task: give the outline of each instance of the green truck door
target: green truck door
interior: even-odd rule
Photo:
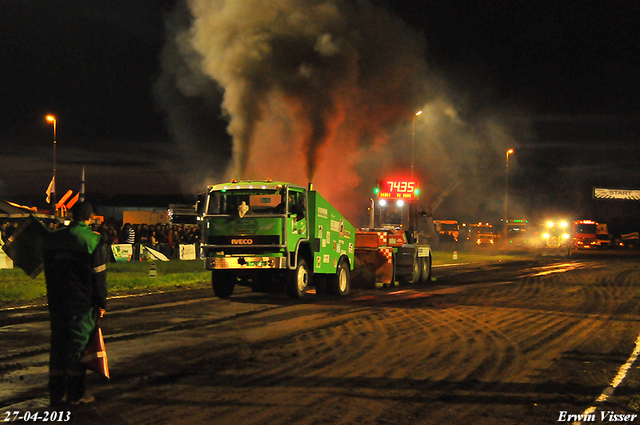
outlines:
[[[295,253],[299,242],[302,239],[306,240],[308,237],[308,218],[306,215],[307,208],[306,207],[306,191],[303,189],[289,188],[288,192],[287,209],[287,246],[290,252]]]

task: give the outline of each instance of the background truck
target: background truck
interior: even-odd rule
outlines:
[[[123,211],[123,223],[136,224],[143,224],[154,225],[160,223],[164,224],[168,222],[167,211],[151,211],[141,210],[139,211]]]
[[[572,240],[572,244],[571,248],[576,250],[585,249],[595,249],[598,247],[597,230],[597,222],[593,220],[575,220],[573,223]]]
[[[597,223],[597,233],[598,247],[601,249],[610,249],[612,246],[612,238],[608,231],[608,227],[606,223]]]
[[[310,286],[315,285],[317,294],[327,293],[337,295],[347,295],[350,288],[350,273],[354,266],[355,228],[309,184],[308,188],[285,182],[261,181],[233,181],[210,186],[199,207],[202,214],[202,250],[206,269],[211,270],[213,292],[220,298],[230,298],[236,285],[250,286],[254,291],[264,292],[285,289],[292,298],[301,298]]]
[[[534,248],[538,248],[541,255],[561,255],[569,257],[571,253],[570,251],[571,245],[571,230],[568,219],[549,219],[539,224],[536,244],[532,244]]]
[[[618,247],[623,248],[634,249],[638,249],[640,246],[639,232],[630,232],[632,233],[622,234],[618,242]]]
[[[504,242],[507,248],[525,248],[531,245],[533,235],[530,228],[530,224],[528,219],[508,219],[505,224],[506,226],[506,239]]]
[[[198,214],[197,216],[196,205],[192,204],[170,204],[167,213],[169,223],[176,224],[197,224]]]
[[[478,222],[480,223],[476,223],[470,224],[470,239],[476,246],[480,247],[493,246],[495,243],[493,230],[493,226],[489,223]]]
[[[460,239],[460,223],[456,220],[448,220],[441,219],[437,220],[433,220],[435,226],[439,236],[439,242],[444,243],[453,242],[457,243]]]

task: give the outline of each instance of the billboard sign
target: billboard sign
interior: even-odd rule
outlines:
[[[640,190],[636,189],[624,189],[604,188],[600,188],[594,187],[593,192],[593,199],[605,199],[628,200],[640,200]]]

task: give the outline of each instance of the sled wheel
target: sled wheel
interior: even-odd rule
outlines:
[[[420,282],[423,283],[427,283],[431,281],[431,256],[427,256],[429,257],[421,257],[420,260]]]

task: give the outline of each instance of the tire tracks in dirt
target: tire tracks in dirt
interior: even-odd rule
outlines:
[[[556,382],[552,365],[572,363],[566,353],[591,353],[594,337],[606,338],[612,321],[625,329],[638,328],[637,307],[622,308],[618,300],[640,298],[640,276],[628,266],[604,265],[592,262],[571,262],[566,268],[550,267],[541,272],[533,270],[517,275],[438,287],[411,287],[398,291],[363,293],[344,300],[321,299],[308,304],[285,301],[272,308],[196,327],[199,333],[211,337],[191,347],[173,348],[157,353],[122,383],[108,391],[112,397],[107,405],[97,407],[97,416],[115,411],[128,412],[122,423],[149,424],[181,423],[178,411],[192,423],[241,424],[334,424],[374,423],[379,424],[526,423],[533,401],[543,405],[549,421],[537,417],[538,423],[557,420],[557,402],[572,396],[575,403],[591,403],[590,392],[601,393],[594,383],[577,395],[564,394],[565,381]],[[140,374],[163,361],[169,363],[162,372],[141,381]],[[610,350],[624,349],[626,342],[620,341]],[[119,367],[127,369],[135,365],[133,361]],[[187,321],[179,332],[190,330]],[[617,365],[607,364],[613,373]]]

